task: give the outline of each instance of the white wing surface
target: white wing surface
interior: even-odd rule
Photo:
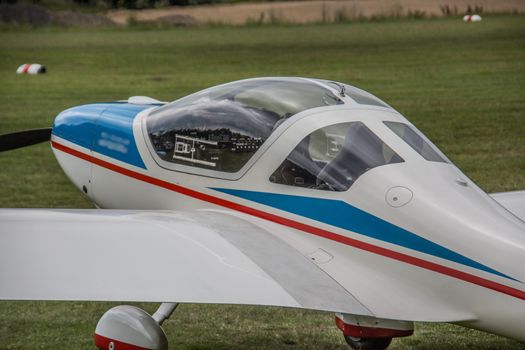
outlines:
[[[513,191],[511,192],[506,192],[491,194],[492,199],[493,198],[500,204],[519,218],[525,222],[525,191]]]
[[[27,300],[155,301],[160,302],[249,304],[294,307],[368,315],[372,315],[362,304],[307,258],[285,243],[243,219],[222,212],[159,212],[137,211],[1,209],[0,214],[0,299]]]

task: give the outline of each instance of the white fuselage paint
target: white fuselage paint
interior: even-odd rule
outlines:
[[[149,144],[144,121],[150,110],[143,111],[135,118],[133,130],[138,149],[147,170],[139,168],[93,152],[54,136],[53,141],[130,171],[201,193],[292,220],[375,246],[397,252],[520,291],[525,291],[525,251],[525,224],[494,201],[452,164],[426,161],[384,125],[383,121],[408,122],[403,116],[387,108],[343,105],[310,110],[293,116],[290,121],[280,126],[250,161],[236,176],[236,180],[199,175],[164,168]],[[252,216],[249,221],[264,228],[306,256],[316,255],[320,251],[329,258],[319,260],[319,267],[346,289],[378,318],[436,322],[458,322],[467,326],[525,341],[525,300],[461,279],[305,232],[300,229]],[[402,157],[406,162],[378,167],[366,172],[345,192],[330,192],[271,183],[268,178],[303,137],[324,126],[350,121],[361,121]],[[210,188],[228,188],[343,201],[513,278],[508,278],[421,252],[362,235],[291,213],[215,191]],[[179,210],[204,210],[225,209],[219,205],[131,177],[54,148],[58,161],[71,180],[82,192],[85,185],[88,197],[100,208],[117,209]],[[387,191],[394,187],[403,187],[412,191],[413,197],[405,206],[393,207],[386,200]],[[238,212],[245,219],[250,214]]]

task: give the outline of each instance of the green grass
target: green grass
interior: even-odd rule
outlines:
[[[50,126],[55,115],[65,108],[84,103],[122,99],[135,95],[147,95],[163,100],[170,100],[214,84],[248,77],[278,75],[320,77],[348,82],[378,95],[404,114],[434,141],[470,177],[489,192],[525,189],[525,16],[487,16],[482,23],[466,24],[457,19],[410,20],[319,25],[187,28],[154,30],[145,28],[70,30],[52,28],[30,29],[4,28],[0,33],[0,133],[26,128]],[[346,349],[330,314],[286,309],[224,306],[183,305],[165,325],[173,349]],[[58,303],[0,302],[0,349],[91,349],[91,335],[98,319],[113,303]],[[0,154],[0,207],[62,207],[91,208],[90,204],[73,188],[56,163],[47,144]],[[524,344],[456,326],[417,324],[416,336],[394,341],[392,349],[521,349]],[[28,62],[44,63],[50,72],[42,76],[19,76],[14,73],[18,65]],[[153,312],[155,304],[142,305]]]

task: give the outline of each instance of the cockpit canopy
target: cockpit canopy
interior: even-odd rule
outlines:
[[[211,88],[166,105],[154,111],[147,119],[147,130],[156,152],[163,160],[179,164],[206,168],[224,172],[237,172],[261,146],[281,121],[297,113],[311,108],[344,103],[329,88],[313,81],[297,78],[270,78],[266,79],[253,79],[236,82]]]
[[[151,142],[156,153],[162,160],[172,163],[230,173],[239,171],[279,125],[285,120],[295,114],[312,108],[343,104],[350,99],[357,103],[387,107],[385,103],[365,91],[338,82],[300,78],[258,78],[235,82],[210,88],[183,98],[154,110],[147,118],[146,125]]]

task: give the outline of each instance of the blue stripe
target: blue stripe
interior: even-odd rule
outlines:
[[[211,189],[255,202],[327,224],[376,239],[414,250],[487,272],[517,281],[506,275],[442,246],[368,213],[343,201],[299,196],[221,188],[211,188]]]

